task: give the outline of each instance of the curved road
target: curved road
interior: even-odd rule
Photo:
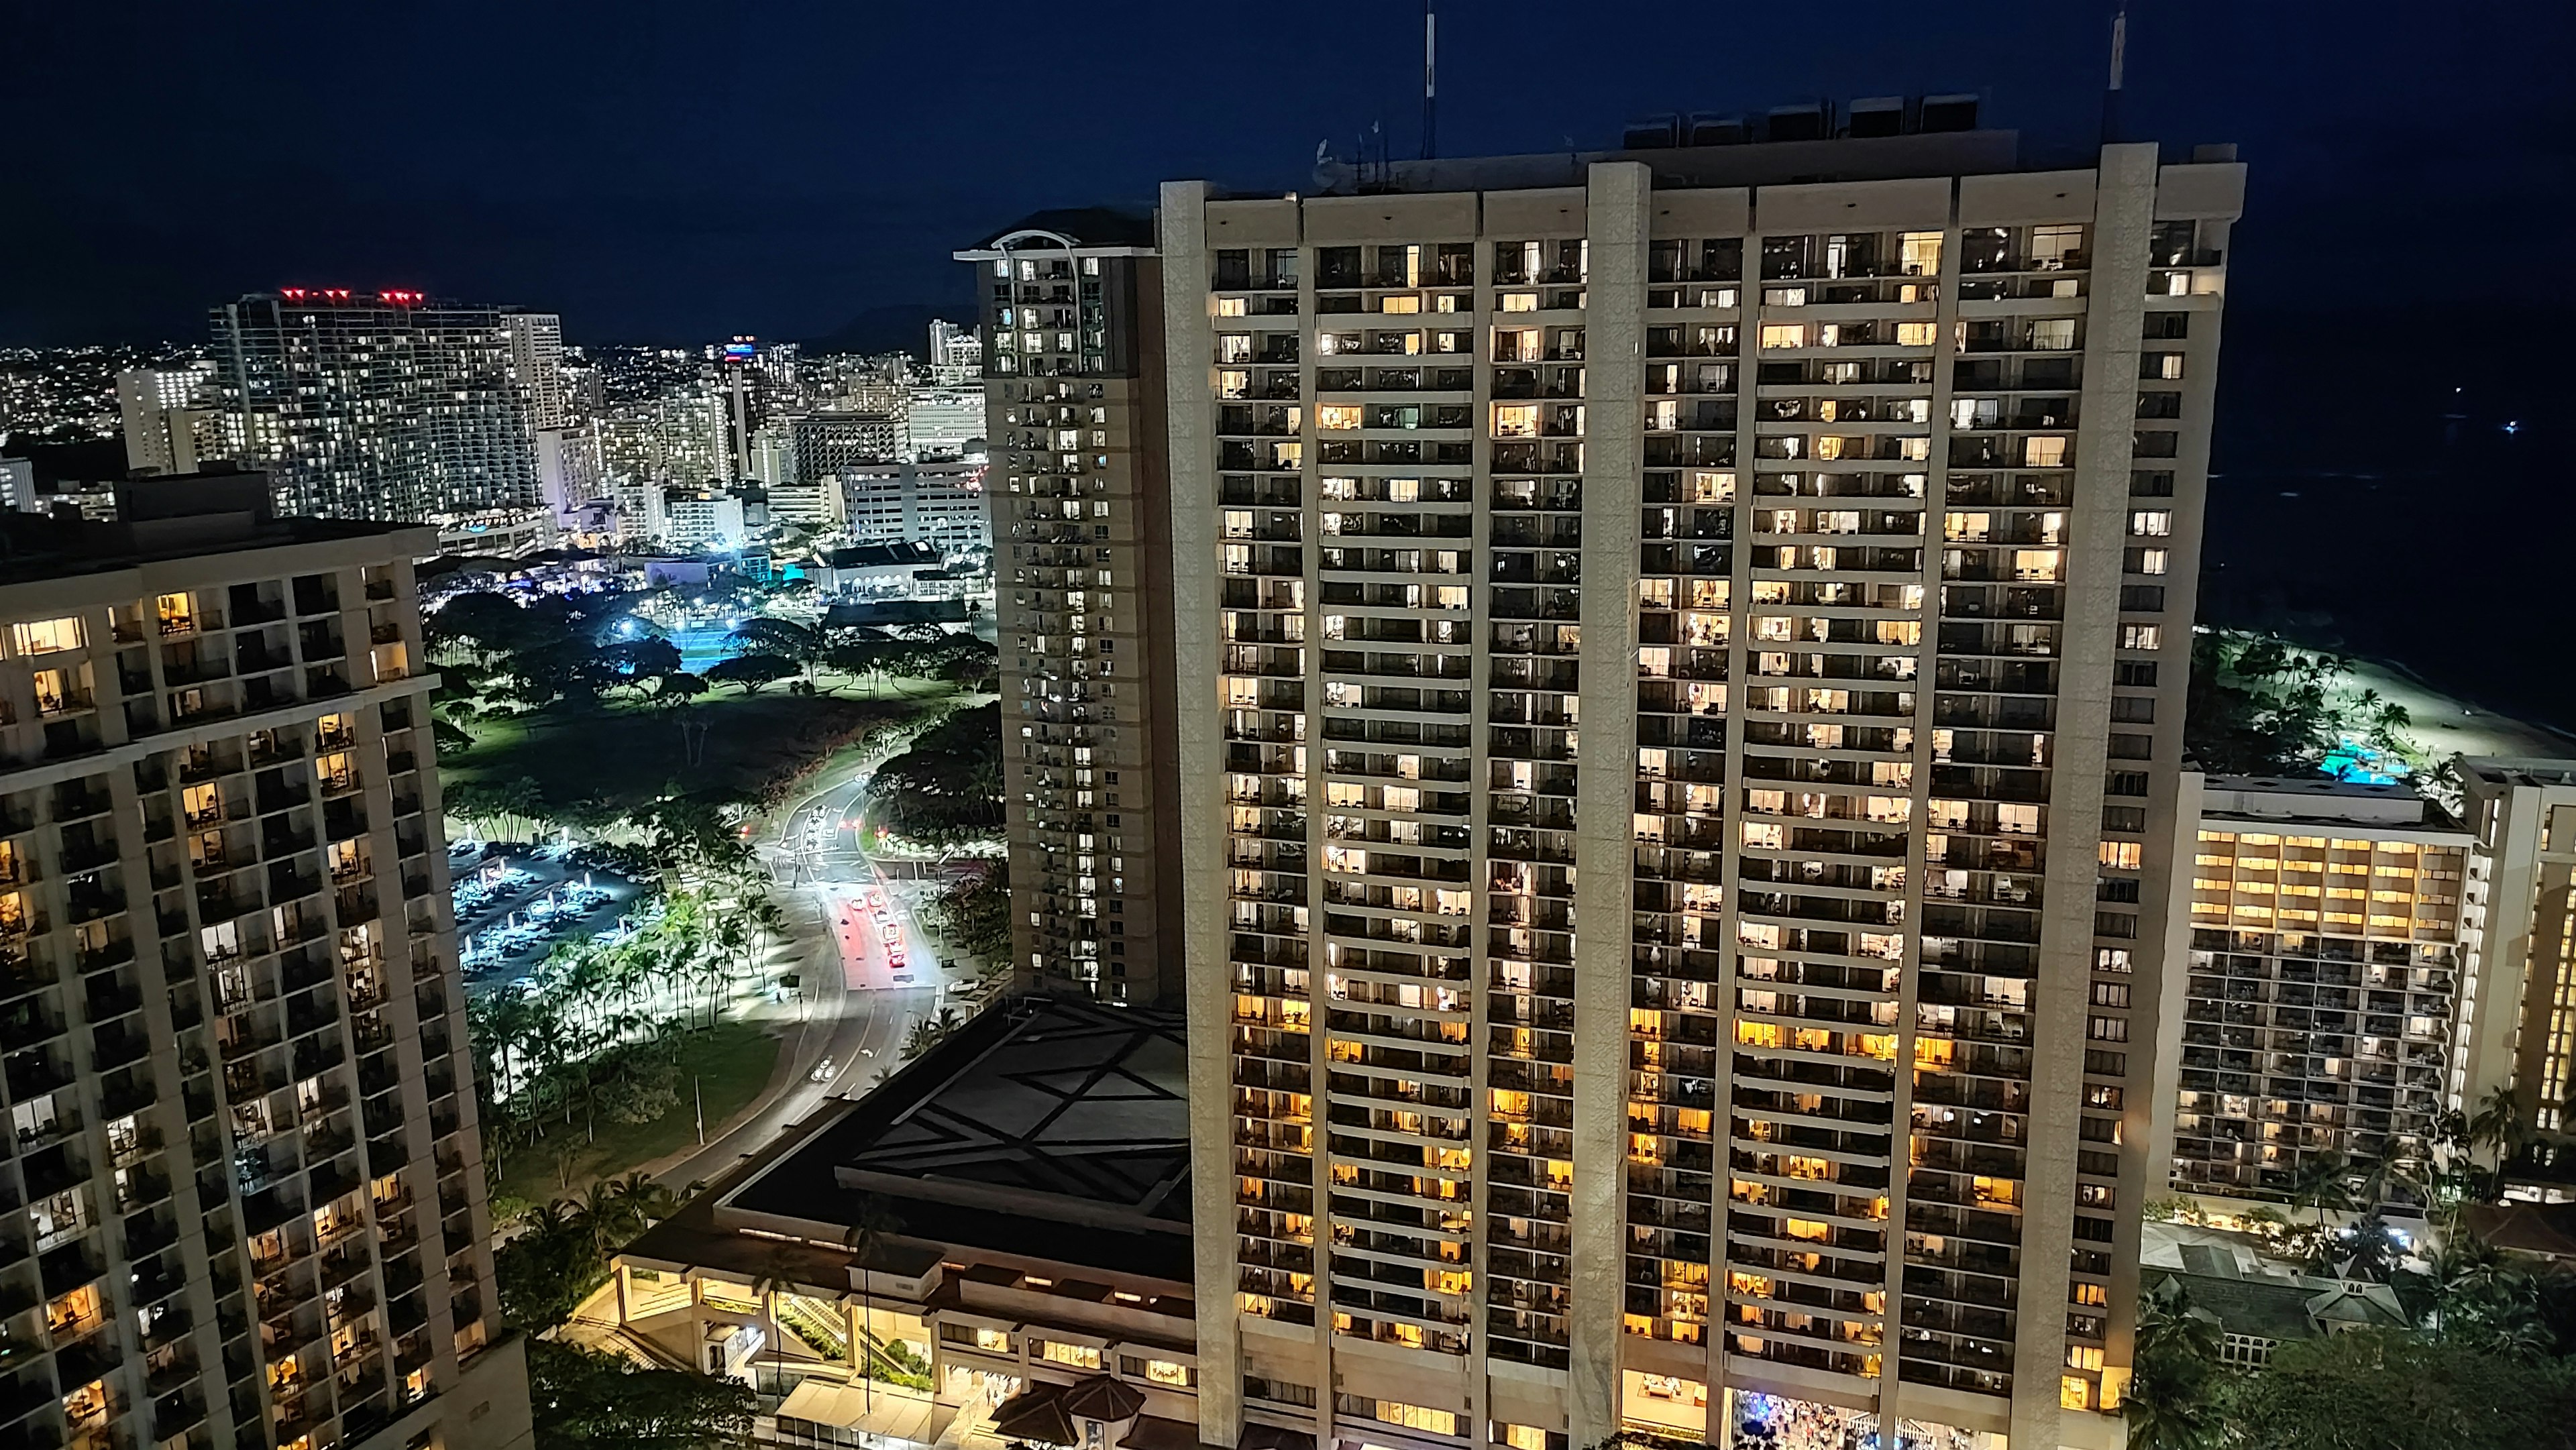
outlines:
[[[777,877],[776,895],[790,922],[788,940],[772,950],[772,963],[797,973],[798,996],[779,1010],[797,1013],[782,1040],[777,1069],[753,1106],[728,1125],[709,1124],[709,1142],[645,1170],[674,1187],[711,1179],[740,1159],[755,1153],[833,1098],[862,1096],[879,1070],[895,1067],[910,1023],[935,1011],[941,974],[901,901],[889,901],[888,911],[908,949],[906,968],[894,969],[861,892],[877,879],[854,830],[865,766],[811,792],[781,817],[778,835],[760,842],[758,851]],[[820,1082],[815,1074],[827,1061],[831,1067]]]

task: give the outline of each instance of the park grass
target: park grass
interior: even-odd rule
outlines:
[[[781,685],[750,695],[726,688],[703,697],[681,714],[695,727],[706,727],[698,764],[688,762],[680,718],[622,699],[579,711],[559,704],[526,716],[477,720],[469,727],[476,740],[472,749],[442,753],[442,778],[451,787],[460,783],[504,784],[527,777],[550,811],[578,806],[602,820],[642,810],[674,783],[685,793],[727,800],[754,799],[766,783],[785,780],[824,755],[832,743],[877,722],[914,718],[954,698],[955,688],[942,682],[893,680],[878,698],[787,694]]]
[[[534,1204],[579,1194],[591,1183],[616,1177],[697,1143],[697,1109],[689,1087],[693,1076],[703,1094],[705,1120],[710,1137],[765,1089],[775,1067],[781,1041],[756,1024],[726,1021],[711,1029],[682,1033],[673,1043],[681,1085],[676,1107],[658,1119],[637,1125],[599,1121],[596,1142],[585,1143],[574,1153],[566,1174],[559,1176],[549,1142],[542,1142],[515,1153],[498,1186],[499,1201]],[[578,1125],[567,1129],[558,1122],[551,1131],[581,1136]]]

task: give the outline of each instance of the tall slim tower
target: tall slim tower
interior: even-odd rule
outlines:
[[[2025,169],[2012,136],[1929,102],[1828,139],[1372,167],[1369,191],[1241,200],[1167,184],[1159,218],[1170,422],[1186,994],[1192,1038],[1201,1438],[1232,1445],[1248,1419],[1393,1445],[1590,1446],[1630,1424],[1723,1443],[1731,1424],[1786,1415],[1960,1447],[2116,1446],[2129,1349],[2139,1205],[2164,1183],[2144,1149],[2223,267],[2244,174],[2225,147],[2162,165],[2153,146],[2109,146],[2078,169]],[[1813,110],[1774,129],[1815,137]]]
[[[1173,615],[1161,336],[1163,288],[1148,220],[1107,211],[1043,212],[955,256],[977,266],[987,347],[982,354],[990,464],[984,476],[994,554],[1016,978],[1022,985],[1083,992],[1110,1001],[1149,1003],[1180,992],[1177,805],[1192,785],[1172,774]]]

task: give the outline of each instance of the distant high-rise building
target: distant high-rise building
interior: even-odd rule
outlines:
[[[268,470],[283,512],[330,517],[406,520],[539,503],[535,431],[563,417],[558,320],[509,308],[433,301],[410,291],[356,295],[344,290],[290,289],[224,304],[212,313],[217,384],[226,422],[226,449],[236,461]]]
[[[990,510],[1002,699],[1015,979],[1140,1004],[1180,993],[1177,805],[1184,784],[1174,775],[1171,569],[1159,273],[1147,220],[1107,211],[1044,213],[956,255],[976,265],[987,328],[1009,325],[1014,346],[984,355],[991,462],[983,480]]]
[[[219,409],[215,364],[203,360],[184,367],[127,369],[117,373],[118,402],[130,473],[145,475],[194,472],[202,461],[226,457],[224,420]]]
[[[905,451],[918,459],[957,458],[985,450],[987,428],[984,390],[979,382],[970,386],[917,383],[911,388],[906,416]]]
[[[823,409],[788,420],[792,471],[796,477],[809,479],[831,476],[859,466],[897,461],[904,451],[904,421],[898,412],[888,410]]]
[[[2168,940],[2183,708],[2227,245],[2244,178],[2226,147],[2163,164],[2154,145],[2109,145],[2082,165],[2036,169],[1949,101],[1828,127],[1815,109],[1776,118],[1766,142],[1380,165],[1284,199],[1163,188],[1158,375],[1169,409],[1178,743],[1154,768],[1181,796],[1182,952],[1191,1038],[1200,1440],[1236,1445],[1250,1420],[1346,1441],[1421,1433],[1540,1450],[1642,1431],[1711,1443],[1782,1416],[1836,1443],[1895,1435],[1947,1447],[2116,1447],[2132,1352],[2140,1210],[2167,1175],[2151,1161],[2153,1001],[2186,944]],[[1081,636],[1055,567],[1092,568],[1089,508],[1099,327],[1088,243],[1025,232],[990,245],[997,394],[997,531],[1002,648],[1032,758],[1039,700],[1065,699],[1084,668],[1035,647]],[[1053,783],[1081,765],[1014,761],[1015,810],[1054,821]]]
[[[544,506],[561,517],[568,516],[582,505],[603,498],[603,464],[599,432],[595,424],[585,423],[539,429],[536,440],[540,493]]]
[[[978,553],[990,548],[992,540],[985,493],[986,468],[983,464],[901,462],[850,467],[835,474],[843,497],[843,519],[852,538],[861,542],[917,541],[935,544],[949,555]]]
[[[712,390],[691,387],[638,402],[612,406],[598,421],[603,474],[610,478],[641,482],[677,482],[693,486],[722,480],[726,474],[726,400]]]
[[[928,371],[933,382],[950,386],[977,384],[981,382],[983,347],[978,330],[934,318],[929,325]]]
[[[792,421],[773,418],[770,422],[755,431],[751,441],[748,478],[770,488],[800,480],[796,468]]]
[[[412,558],[435,550],[432,531],[267,518],[267,488],[255,474],[200,474],[121,485],[119,525],[12,518],[0,599],[0,800],[0,997],[6,997],[12,1194],[0,1278],[26,1315],[4,1369],[9,1434],[29,1445],[230,1445],[521,1450],[531,1419],[521,1350],[501,1332],[462,983],[458,973]]]
[[[34,462],[30,459],[0,457],[0,508],[22,512],[43,512],[43,503],[38,491]]]
[[[2154,1013],[2156,1089],[2149,1166],[2169,1165],[2173,1191],[2288,1204],[2321,1163],[2341,1162],[2360,1180],[2390,1161],[2428,1160],[2444,1113],[2451,1110],[2455,1020],[2462,978],[2461,897],[2472,837],[2404,786],[2183,775],[2161,1003],[2134,1002],[2136,1022]]]

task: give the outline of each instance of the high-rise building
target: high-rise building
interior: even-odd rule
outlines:
[[[990,513],[1001,682],[1015,978],[1022,984],[1083,991],[1111,1001],[1150,1002],[1179,993],[1177,825],[1186,784],[1173,774],[1173,627],[1160,273],[1146,219],[1098,210],[1041,213],[956,256],[976,264],[989,348],[984,357],[990,450],[984,485]]]
[[[200,474],[121,486],[118,525],[11,517],[0,605],[0,969],[13,1184],[0,1242],[11,1341],[0,1419],[21,1444],[496,1449],[526,1444],[530,1414],[520,1346],[500,1333],[464,1006],[455,950],[412,559],[436,548],[431,531],[268,517],[267,485],[254,474]]]
[[[985,451],[987,431],[984,391],[979,383],[964,385],[917,383],[911,388],[906,411],[904,453],[919,459],[957,458]]]
[[[289,289],[246,297],[213,310],[214,358],[228,454],[237,462],[269,470],[282,512],[317,516],[401,520],[537,505],[540,492],[535,440],[536,429],[562,422],[559,320],[510,308],[434,301],[411,291],[355,295],[344,289]]]
[[[813,412],[788,421],[790,440],[790,472],[800,478],[825,478],[863,465],[895,462],[903,451],[904,421],[898,412],[833,409]]]
[[[978,328],[961,326],[934,318],[929,324],[928,369],[932,382],[949,386],[975,386],[981,383],[983,348]]]
[[[2185,775],[2179,797],[2167,970],[2154,1012],[2158,1028],[2151,1165],[2169,1165],[2175,1192],[2287,1203],[2320,1162],[2341,1162],[2360,1180],[2382,1163],[2428,1159],[2444,1113],[2459,1106],[2451,1081],[2462,962],[2461,899],[2471,837],[2404,786]]]
[[[2458,1091],[2462,1106],[2473,1109],[2502,1087],[2524,1124],[2550,1134],[2564,1134],[2570,1125],[2568,1103],[2576,1094],[2576,760],[2470,758],[2463,765],[2466,823],[2479,842],[2471,859],[2463,914],[2471,964],[2461,1016]],[[2553,1145],[2540,1148],[2563,1195],[2576,1190],[2576,1157]]]
[[[977,554],[992,548],[992,535],[986,495],[987,466],[980,463],[895,463],[854,467],[833,475],[842,494],[842,516],[851,537],[861,542],[918,541],[936,544],[946,555]]]
[[[130,473],[146,475],[195,472],[201,459],[212,460],[226,455],[214,363],[207,361],[176,368],[139,368],[120,371],[117,376],[118,402]]]
[[[2228,147],[2163,164],[2154,145],[2112,145],[2075,167],[2027,167],[2015,140],[1929,101],[1832,131],[1793,113],[1757,143],[1388,165],[1285,199],[1165,186],[1160,234],[1178,679],[1177,753],[1159,766],[1181,788],[1182,974],[1191,1033],[1201,1439],[1233,1445],[1248,1419],[1354,1439],[1419,1432],[1534,1450],[1593,1445],[1626,1426],[1703,1441],[1753,1419],[1962,1447],[2117,1446],[2134,1314],[2139,1207],[2166,1178],[2150,1157],[2152,1004],[2167,963],[2180,731],[2228,234],[2244,179]],[[1084,513],[1098,323],[1077,309],[1090,246],[1027,235],[990,246],[996,416],[1015,462],[994,490],[1005,664],[1034,693],[1078,608],[1023,570],[1082,562]],[[1041,763],[1013,760],[1025,816],[1052,820]]]

